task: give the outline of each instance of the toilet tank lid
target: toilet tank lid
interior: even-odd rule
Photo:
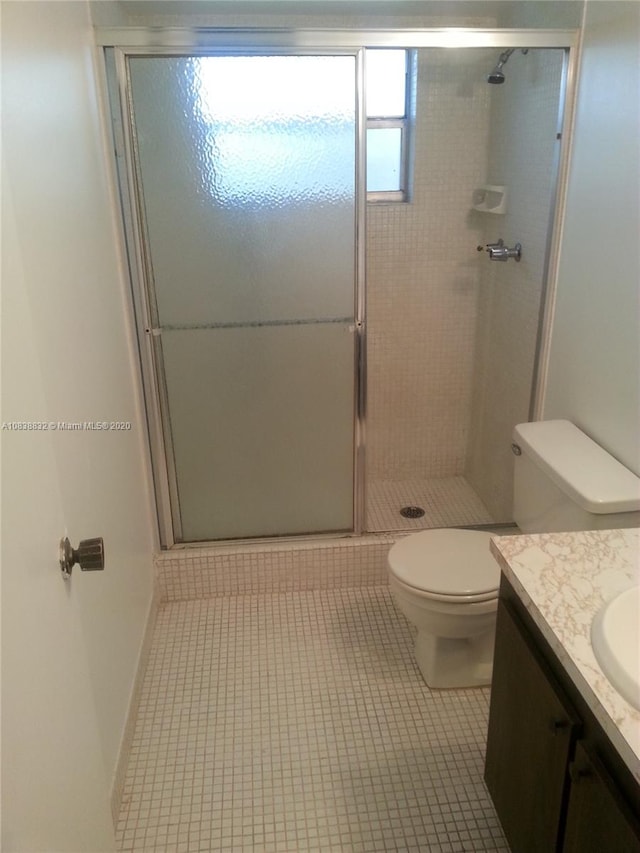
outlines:
[[[565,419],[518,424],[513,430],[513,439],[525,454],[546,473],[559,488],[585,510],[595,514],[640,511],[640,479],[573,424]]]

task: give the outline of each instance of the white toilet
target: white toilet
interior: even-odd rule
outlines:
[[[482,531],[443,529],[423,531],[404,537],[391,547],[388,558],[390,587],[399,608],[417,629],[415,645],[416,661],[427,684],[434,688],[481,686],[490,683],[500,571],[489,550],[490,534]],[[514,519],[522,533],[640,527],[640,480],[569,421],[557,420],[521,424],[514,428]]]

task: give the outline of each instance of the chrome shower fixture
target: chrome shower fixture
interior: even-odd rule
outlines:
[[[506,50],[500,54],[498,62],[487,78],[488,83],[493,84],[502,84],[505,80],[505,76],[502,69],[515,49],[511,48]],[[520,50],[524,56],[528,52],[528,47]]]
[[[476,247],[478,252],[486,251],[488,253],[490,260],[505,262],[509,259],[513,259],[517,262],[520,262],[522,255],[522,244],[516,243],[514,247],[510,248],[505,245],[504,241],[501,237],[496,243],[490,243],[485,246],[480,245]]]

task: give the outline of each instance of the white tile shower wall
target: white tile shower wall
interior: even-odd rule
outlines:
[[[493,60],[493,52],[432,49],[418,51],[417,106],[415,128],[415,169],[412,201],[408,204],[369,205],[367,226],[368,398],[367,425],[367,471],[370,479],[413,479],[451,477],[463,473],[469,431],[479,271],[476,248],[481,239],[483,223],[469,216],[471,193],[476,186],[485,182],[489,125],[489,87],[485,84],[486,66]]]
[[[514,425],[528,419],[550,212],[554,188],[553,165],[558,142],[556,138],[559,97],[563,57],[562,50],[530,50],[528,54],[514,53],[505,69],[506,82],[499,86],[487,86],[492,92],[491,129],[487,183],[507,186],[509,190],[507,215],[472,214],[484,222],[484,242],[494,242],[501,236],[508,245],[523,244],[522,262],[491,263],[484,254],[482,260],[472,418],[473,426],[465,475],[497,522],[510,520],[512,509],[512,474],[511,433]]]
[[[385,535],[378,535],[348,539],[301,542],[287,542],[245,545],[241,544],[203,548],[178,549],[156,556],[156,576],[159,596],[162,601],[175,601],[226,595],[274,593],[387,584],[387,553],[395,538]]]

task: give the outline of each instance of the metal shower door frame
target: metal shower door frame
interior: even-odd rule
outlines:
[[[366,322],[365,278],[366,274],[366,130],[364,60],[366,48],[564,48],[565,57],[559,115],[559,137],[563,140],[558,150],[554,204],[549,216],[550,221],[530,412],[533,420],[541,413],[552,313],[552,302],[558,258],[559,226],[564,201],[563,180],[568,166],[569,132],[572,122],[578,47],[577,30],[492,30],[459,28],[376,30],[179,29],[134,27],[96,30],[97,44],[103,49],[106,67],[105,84],[110,112],[117,181],[139,353],[160,543],[163,548],[225,544],[223,540],[183,544],[178,491],[162,352],[153,287],[140,181],[136,170],[135,139],[128,65],[128,57],[163,56],[249,55],[353,55],[356,60],[356,170],[354,320],[355,331],[354,368],[355,373],[353,527],[350,533],[311,534],[284,538],[312,539],[359,535],[366,531]],[[232,541],[274,541],[270,538]]]
[[[361,495],[364,467],[362,454],[363,436],[359,426],[362,420],[362,377],[364,370],[364,300],[362,291],[364,252],[361,247],[363,229],[360,224],[364,211],[363,155],[361,151],[363,99],[360,95],[363,63],[363,50],[327,47],[313,48],[254,46],[241,50],[218,46],[172,47],[122,49],[106,46],[107,82],[111,107],[120,195],[139,349],[161,546],[165,548],[183,543],[179,496],[160,328],[154,288],[149,243],[146,231],[142,186],[137,167],[137,155],[128,61],[129,57],[250,55],[319,56],[351,56],[355,59],[356,83],[354,91],[355,136],[354,271],[353,333],[354,337],[354,438],[353,533],[361,531],[362,525],[357,513],[364,504]],[[306,534],[315,537],[326,534]]]

